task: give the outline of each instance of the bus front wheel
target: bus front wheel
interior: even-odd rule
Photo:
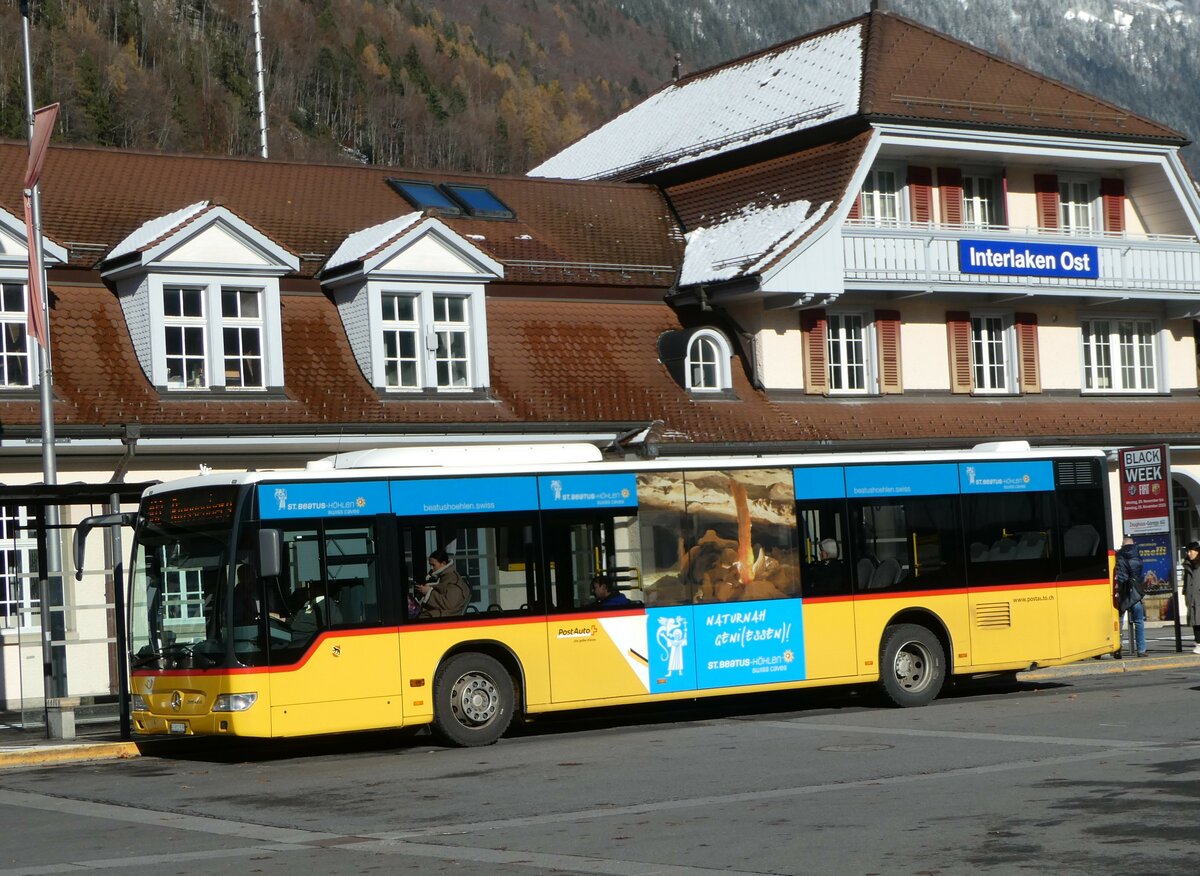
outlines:
[[[897,706],[906,707],[927,705],[939,694],[946,675],[944,650],[938,638],[927,628],[913,624],[899,624],[886,628],[881,648],[880,671],[882,688],[888,699]]]
[[[447,744],[458,746],[479,746],[492,744],[502,736],[512,719],[515,699],[513,682],[505,668],[494,658],[479,653],[463,653],[450,658],[437,672],[434,683],[434,712],[433,729],[437,737]]]

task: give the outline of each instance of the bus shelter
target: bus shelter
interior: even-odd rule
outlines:
[[[73,738],[76,719],[120,717],[122,734],[128,736],[128,684],[125,671],[124,562],[120,527],[105,527],[105,537],[90,540],[86,567],[78,577],[71,557],[75,523],[87,516],[121,511],[122,506],[136,503],[149,483],[70,484],[0,486],[0,724],[20,730],[43,730],[51,738]],[[50,508],[59,508],[57,525],[48,524]]]

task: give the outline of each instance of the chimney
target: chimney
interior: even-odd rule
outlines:
[[[677,51],[674,56],[674,64],[672,74],[673,81],[677,81],[680,77],[681,73],[681,54]]]
[[[887,4],[886,0],[870,0],[870,12],[887,12]]]

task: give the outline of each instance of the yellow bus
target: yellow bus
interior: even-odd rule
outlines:
[[[1036,450],[1018,441],[968,451],[606,460],[593,445],[383,449],[343,454],[310,464],[306,470],[210,474],[152,487],[125,522],[135,527],[128,618],[132,724],[137,734],[281,737],[427,725],[447,744],[484,745],[500,739],[515,715],[875,681],[897,706],[923,705],[937,696],[948,676],[1015,671],[1098,656],[1119,649],[1119,627],[1111,586],[1106,459],[1099,449]],[[83,528],[115,521],[94,517]]]

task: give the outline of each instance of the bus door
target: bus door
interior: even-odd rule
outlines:
[[[1061,553],[1051,461],[1023,461],[1019,462],[981,462],[961,466],[962,502],[967,574],[970,590],[971,664],[979,668],[1059,657],[1061,602],[1056,584],[1059,576]]]
[[[856,674],[855,604],[851,597],[854,563],[853,551],[847,527],[845,499],[802,499],[797,503],[798,525],[802,536],[800,582],[803,605],[806,678],[814,679],[850,676]]]
[[[570,496],[593,496],[632,491],[633,475],[545,478],[550,495],[543,497],[543,508],[554,507],[554,494],[559,505],[568,505],[569,510],[543,512],[543,541],[546,566],[549,571],[549,620],[547,634],[552,702],[560,703],[646,695],[648,691],[647,628],[640,574],[641,551],[636,507],[577,507],[584,503],[602,500],[583,498],[571,501]],[[608,604],[598,604],[593,593],[592,580],[601,575],[619,596]],[[624,486],[608,482],[613,478],[630,481]],[[637,500],[635,494],[625,496],[630,505]],[[558,480],[557,494],[549,485]]]
[[[266,581],[266,605],[271,614],[270,640],[272,732],[280,736],[399,726],[402,717],[400,664],[395,635],[384,628],[386,605],[381,585],[388,559],[380,544],[389,542],[390,517],[382,516],[351,519],[288,520],[279,526],[282,545],[282,570],[278,578]]]
[[[1116,617],[1109,566],[1109,505],[1105,492],[1107,474],[1100,459],[1064,459],[1055,461],[1057,510],[1061,555],[1058,595],[1061,656],[1065,658],[1091,653],[1106,647],[1117,651],[1121,646],[1119,630],[1115,629]],[[1152,585],[1144,580],[1141,586],[1143,592]]]

